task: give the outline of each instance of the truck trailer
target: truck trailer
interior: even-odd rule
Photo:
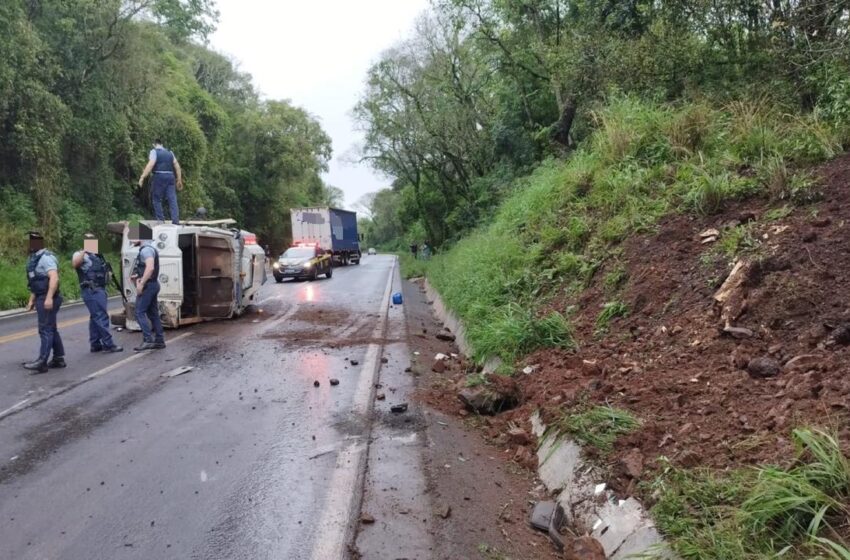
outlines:
[[[357,225],[357,217],[355,212],[327,207],[314,207],[310,208],[291,208],[291,217],[293,245],[302,244],[315,244],[324,249],[331,254],[334,263],[341,265],[354,264],[359,264],[361,259],[360,241]]]

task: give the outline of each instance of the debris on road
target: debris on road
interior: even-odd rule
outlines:
[[[357,360],[350,360],[350,364],[353,366],[355,366],[359,365],[359,361]]]
[[[192,366],[182,366],[169,371],[170,372],[162,373],[161,377],[169,378],[178,376],[189,372],[194,369]]]
[[[375,518],[371,515],[367,513],[362,513],[360,517],[360,522],[363,524],[374,524],[375,522]]]
[[[564,560],[605,560],[606,556],[602,545],[598,540],[588,535],[573,539],[565,545],[564,554]]]
[[[444,505],[438,508],[438,515],[443,519],[448,519],[451,515],[452,509],[450,505]]]
[[[544,532],[548,532],[551,518],[553,516],[556,505],[555,501],[546,501],[542,502],[538,502],[534,507],[531,514],[530,524],[534,528]]]
[[[381,392],[376,394],[376,399],[380,401],[381,401],[385,400],[386,396],[385,393]]]
[[[317,380],[315,380],[313,384],[315,388],[320,386],[320,382]]]
[[[330,385],[335,386],[339,385],[340,381],[339,380],[335,378],[331,378],[330,381],[329,379]]]
[[[492,415],[515,407],[520,401],[519,389],[517,383],[511,378],[500,375],[492,375],[487,378],[487,384],[464,388],[457,394],[460,401],[470,410],[481,414]]]
[[[766,356],[751,359],[747,366],[747,371],[750,376],[756,378],[762,378],[775,377],[780,373],[781,367],[780,363],[776,360]]]
[[[388,362],[388,358],[384,357],[381,358],[381,363],[383,364],[387,364]]]
[[[456,336],[453,334],[444,332],[440,332],[435,335],[436,338],[442,341],[449,342],[453,342],[456,340]]]
[[[436,373],[444,373],[446,369],[445,361],[441,360],[436,360],[433,364],[431,368],[432,371]]]
[[[408,403],[400,403],[402,404],[393,405],[390,409],[392,413],[403,413],[407,411],[408,409]]]

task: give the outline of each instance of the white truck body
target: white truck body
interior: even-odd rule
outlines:
[[[222,227],[232,224],[232,219],[213,222],[188,222],[178,225],[153,221],[143,222],[153,230],[153,244],[159,254],[159,274],[160,292],[158,298],[161,318],[164,326],[172,328],[203,321],[228,318],[240,315],[254,300],[260,288],[266,281],[265,253],[257,244],[255,236],[248,232]],[[131,330],[140,330],[135,317],[136,289],[130,277],[139,250],[129,237],[129,225],[124,222],[121,252],[121,283],[126,301],[125,305],[126,327]],[[109,224],[113,228],[120,224]]]

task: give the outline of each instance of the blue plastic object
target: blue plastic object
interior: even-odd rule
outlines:
[[[402,293],[397,292],[392,295],[392,301],[394,305],[400,305],[404,302],[403,301]]]

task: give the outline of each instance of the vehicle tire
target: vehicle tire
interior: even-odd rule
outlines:
[[[333,271],[333,267],[329,265],[325,274],[326,279],[330,279],[332,277]]]
[[[308,278],[308,280],[312,282],[318,279],[318,271],[315,267],[312,273]]]
[[[282,278],[284,277],[279,277],[275,275],[274,277],[276,282],[278,283],[282,283],[284,279]]]

